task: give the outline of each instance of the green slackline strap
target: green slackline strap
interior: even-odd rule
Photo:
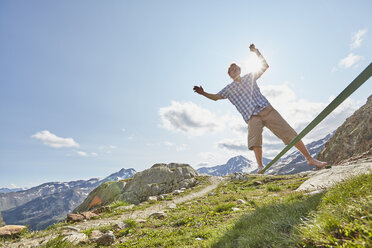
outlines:
[[[357,89],[372,76],[372,63],[370,63],[363,72],[357,76],[333,101],[313,120],[310,124],[287,145],[261,172],[262,174],[269,168],[281,157],[289,150],[316,126],[326,117],[338,106]]]

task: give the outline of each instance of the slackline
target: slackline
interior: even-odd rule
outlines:
[[[261,172],[262,174],[269,168],[281,157],[289,150],[299,141],[315,127],[326,117],[338,106],[357,89],[363,84],[371,77],[372,73],[372,63],[371,63],[342,91],[316,118],[306,127],[305,127],[303,131],[299,134],[279,153]]]

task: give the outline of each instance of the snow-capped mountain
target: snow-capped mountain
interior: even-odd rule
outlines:
[[[226,164],[210,167],[202,167],[197,170],[200,174],[206,174],[216,176],[223,176],[237,172],[248,173],[257,173],[257,167],[256,163],[242,156],[237,156],[228,160]],[[300,152],[296,150],[287,156],[281,159],[271,167],[265,174],[277,174],[281,175],[290,174],[294,174],[299,173],[305,171],[313,170],[316,166],[309,166],[305,158]],[[332,137],[335,132],[332,132],[322,139],[313,142],[307,145],[309,152],[313,157],[317,156],[323,148],[326,142]],[[271,159],[263,158],[263,164],[266,165],[271,161]]]
[[[130,169],[122,169],[118,172],[114,173],[103,179],[95,178],[87,180],[80,180],[68,182],[53,182],[47,183],[25,190],[16,192],[4,193],[0,193],[0,211],[2,212],[3,220],[8,224],[30,225],[30,229],[42,229],[56,222],[61,218],[65,218],[66,214],[70,212],[85,200],[88,194],[94,189],[101,184],[108,181],[116,181],[132,177],[137,172],[132,168]]]
[[[0,193],[5,193],[16,192],[28,189],[26,188],[0,188]]]
[[[202,167],[196,170],[201,174],[206,174],[216,176],[224,176],[235,173],[235,172],[250,173],[255,170],[257,169],[257,164],[254,162],[240,155],[229,159],[226,164],[210,167]],[[266,165],[270,160],[266,158],[263,158],[263,163]]]
[[[307,171],[315,169],[315,166],[309,166],[304,156],[300,152],[296,150],[287,156],[281,159],[271,167],[265,174],[276,174],[280,175],[295,174],[305,171]],[[332,132],[322,139],[312,142],[306,146],[311,156],[316,158],[316,157],[324,147],[325,143],[332,137],[335,132]]]

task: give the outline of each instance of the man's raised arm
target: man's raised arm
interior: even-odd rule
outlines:
[[[262,68],[260,68],[260,70],[254,73],[255,80],[261,77],[263,73],[267,70],[269,66],[266,61],[265,59],[257,48],[256,49],[254,44],[251,44],[250,47],[250,51],[254,52],[258,57],[260,60],[262,64]]]
[[[202,86],[194,86],[193,90],[197,93],[206,97],[210,99],[215,101],[220,99],[224,99],[223,98],[221,95],[217,94],[212,94],[208,93],[203,90]]]

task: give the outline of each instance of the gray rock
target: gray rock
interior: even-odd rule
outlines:
[[[158,200],[157,196],[149,196],[147,200],[150,201],[157,201]]]
[[[166,214],[162,211],[160,211],[158,212],[153,213],[148,217],[152,218],[150,217],[158,219],[162,219],[166,217]]]
[[[372,168],[372,160],[368,161],[358,161],[353,164],[347,165],[334,166],[330,169],[325,169],[317,171],[311,174],[311,178],[305,181],[301,186],[295,190],[298,191],[314,191],[323,190],[332,186],[337,183],[354,175],[367,174],[371,172]]]
[[[207,195],[211,196],[215,196],[217,194],[214,192],[212,192]]]
[[[126,184],[120,196],[120,200],[123,200],[130,203],[137,204],[141,202],[146,200],[150,196],[157,196],[162,194],[169,193],[180,188],[184,187],[186,188],[195,185],[196,180],[195,178],[198,174],[192,167],[186,164],[178,164],[173,163],[169,164],[156,164],[149,169],[145,170],[134,175],[132,180]]]
[[[113,228],[115,230],[121,230],[126,228],[128,226],[124,223],[118,223],[114,225]]]
[[[115,241],[115,237],[111,231],[107,232],[109,233],[105,233],[100,237],[96,240],[96,243],[99,245],[110,245],[114,243]]]
[[[233,206],[232,211],[240,211],[241,209],[234,207]]]
[[[169,205],[170,210],[171,209],[175,209],[176,208],[176,204],[172,203]]]
[[[238,199],[237,202],[238,205],[246,204],[246,201],[242,200],[243,199]]]
[[[174,190],[173,195],[178,195],[182,193],[184,193],[184,191],[180,190]]]
[[[82,233],[75,233],[73,234],[72,234],[63,238],[62,241],[66,241],[71,242],[71,243],[76,245],[87,242],[88,240],[88,236],[86,234]]]

